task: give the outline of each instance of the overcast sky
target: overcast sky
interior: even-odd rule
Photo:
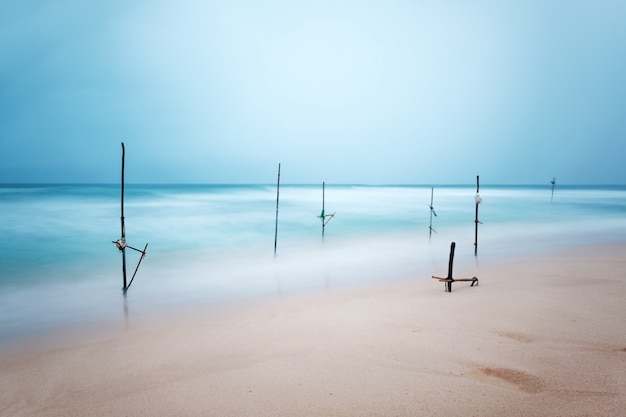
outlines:
[[[163,1],[2,0],[0,6],[0,183],[27,182],[118,182],[122,140],[126,146],[126,181],[156,183],[274,183],[279,163],[284,183],[471,184],[479,174],[483,184],[547,184],[554,176],[560,184],[626,184],[626,4],[625,0],[405,1],[301,1],[189,0]]]

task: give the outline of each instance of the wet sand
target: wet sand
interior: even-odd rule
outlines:
[[[72,328],[52,338],[34,339],[18,349],[6,349],[0,356],[0,416],[155,416],[623,416],[626,403],[626,243],[572,248],[542,256],[471,268],[455,267],[455,276],[478,276],[479,287],[457,281],[451,294],[427,272],[416,272],[414,276],[388,284],[363,288],[192,308],[167,317],[157,316],[79,330]]]

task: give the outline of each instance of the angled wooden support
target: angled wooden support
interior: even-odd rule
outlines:
[[[452,275],[453,267],[453,263],[455,248],[455,242],[451,243],[450,253],[448,273],[447,277],[442,277],[432,276],[433,279],[437,279],[440,282],[444,282],[445,286],[445,292],[452,292],[452,283],[457,281],[461,282],[465,281],[466,282],[472,282],[471,286],[478,285],[478,277],[466,278],[461,278],[455,279]]]

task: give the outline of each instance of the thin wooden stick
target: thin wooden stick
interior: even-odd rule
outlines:
[[[317,217],[321,219],[322,225],[322,238],[324,238],[324,233],[326,224],[333,218],[334,218],[335,213],[329,214],[325,214],[325,182],[323,182],[323,190],[322,209],[321,214]]]
[[[326,223],[325,220],[325,180],[323,183],[323,200],[321,216],[322,226],[322,238],[324,238],[324,232]]]
[[[274,256],[276,256],[277,246],[277,237],[278,223],[279,203],[279,199],[280,177],[280,169],[281,165],[279,162],[278,167],[278,171],[277,188],[276,209],[275,231],[274,253]]]
[[[434,187],[431,187],[431,200],[429,208],[430,208],[430,216],[429,235],[429,240],[431,237],[433,232],[438,233],[433,229],[432,224],[432,219],[434,214],[435,218],[437,215],[435,211],[434,212],[433,201]]]
[[[146,254],[147,246],[148,248],[148,243],[146,243],[146,244],[143,251],[141,251],[135,248],[131,248],[133,249],[142,252],[142,255],[135,269],[131,279],[127,287],[126,286],[126,290],[130,287],[133,281],[141,263],[144,258]]]
[[[478,238],[478,224],[480,223],[478,219],[478,209],[479,205],[482,201],[479,195],[479,176],[477,176],[476,179],[477,187],[475,201],[475,240],[474,244],[475,248],[475,256],[477,256]]]

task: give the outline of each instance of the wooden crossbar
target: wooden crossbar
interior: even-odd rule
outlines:
[[[455,281],[462,282],[471,282],[473,283],[469,286],[479,285],[478,284],[479,281],[477,277],[467,278],[457,278],[459,279],[451,278],[446,278],[434,276],[431,278],[439,280],[439,282],[457,282]]]

